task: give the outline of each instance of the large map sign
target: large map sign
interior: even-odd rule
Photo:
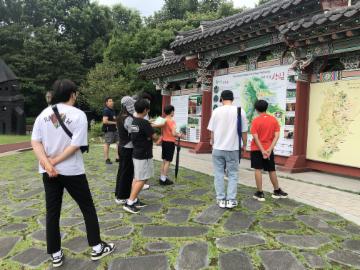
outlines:
[[[293,151],[293,139],[294,121],[295,113],[294,109],[295,105],[295,97],[294,95],[296,86],[294,82],[288,79],[293,75],[289,71],[289,66],[280,66],[241,73],[214,77],[213,82],[213,109],[221,106],[220,99],[221,92],[225,90],[232,90],[234,94],[234,104],[241,107],[245,110],[249,124],[249,129],[253,119],[257,116],[256,112],[254,108],[254,104],[257,100],[262,99],[268,101],[269,105],[268,112],[277,118],[281,126],[281,132],[280,139],[275,149],[275,154],[285,156],[290,156]],[[252,137],[249,133],[248,140],[249,147]]]
[[[360,143],[360,80],[344,80],[338,81],[311,84],[310,95],[309,116],[308,129],[307,152],[307,159],[343,165],[360,168],[360,157],[359,159]]]

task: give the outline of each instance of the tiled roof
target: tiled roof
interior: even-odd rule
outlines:
[[[282,11],[287,9],[293,6],[296,6],[306,2],[317,1],[311,0],[273,0],[264,4],[253,9],[247,10],[241,13],[221,19],[213,21],[208,21],[202,22],[200,27],[198,29],[189,31],[187,32],[179,33],[175,41],[171,43],[170,47],[174,48],[199,40],[216,35],[221,33],[235,28],[240,27],[251,22]]]
[[[341,20],[345,20],[349,18],[360,18],[360,1],[355,4],[355,5],[334,10],[330,11],[326,13],[317,14],[313,16],[305,18],[280,26],[279,30],[283,35],[287,35],[296,34],[302,30],[305,30],[311,28],[315,28],[324,25],[334,23]]]
[[[165,66],[179,63],[184,59],[184,55],[175,55],[173,51],[166,51],[164,50],[161,56],[155,58],[149,59],[143,61],[143,65],[139,68],[138,67],[138,72],[144,72],[148,70],[154,69]]]

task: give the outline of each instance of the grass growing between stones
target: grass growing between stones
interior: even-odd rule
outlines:
[[[115,204],[113,193],[117,170],[117,163],[110,166],[103,164],[102,147],[92,146],[89,154],[84,155],[88,179],[100,221],[102,237],[105,241],[120,240],[131,240],[131,246],[128,251],[124,250],[103,259],[96,269],[102,270],[109,269],[114,259],[159,254],[166,254],[170,269],[176,269],[181,248],[188,244],[204,241],[208,244],[207,265],[202,269],[219,269],[219,255],[237,250],[241,251],[247,254],[251,260],[254,269],[265,269],[258,252],[262,250],[289,250],[305,268],[310,269],[302,252],[309,251],[322,257],[327,263],[326,269],[356,269],[328,261],[326,255],[333,250],[343,249],[343,240],[348,239],[360,239],[359,235],[347,233],[346,236],[322,233],[300,221],[297,217],[301,215],[315,216],[320,217],[324,215],[330,219],[327,224],[344,232],[346,227],[351,223],[337,216],[333,217],[326,212],[291,200],[277,201],[266,194],[267,201],[257,206],[252,197],[255,189],[239,185],[238,191],[239,206],[235,209],[225,211],[216,222],[205,224],[198,223],[196,218],[215,202],[213,183],[213,178],[207,175],[181,168],[177,182],[174,186],[164,187],[158,185],[159,167],[160,163],[155,162],[156,167],[155,176],[150,182],[151,188],[139,197],[150,206],[160,204],[160,208],[153,211],[140,214],[151,218],[151,224],[135,224],[131,221],[134,216],[123,211],[121,206]],[[44,193],[35,191],[43,186],[41,178],[37,173],[37,163],[31,151],[0,158],[1,169],[0,186],[2,193],[0,200],[0,209],[3,214],[0,223],[0,237],[11,236],[20,236],[21,240],[1,259],[0,268],[6,270],[29,269],[26,265],[22,265],[12,260],[14,256],[30,248],[35,247],[46,250],[45,242],[34,239],[31,234],[45,227],[39,222],[45,218],[45,212]],[[142,234],[145,227],[154,226],[170,226],[180,228],[184,226],[195,227],[203,227],[208,229],[207,234],[190,237],[146,237]],[[331,242],[312,250],[293,247],[282,244],[276,239],[280,235],[324,235],[330,238]],[[265,244],[254,246],[227,248],[217,246],[217,241],[221,238],[240,235],[244,233],[251,233],[265,238]],[[245,213],[254,218],[254,222],[246,229],[233,232],[227,230],[224,226],[234,211]],[[81,213],[71,197],[65,192],[63,202],[62,219],[77,218],[83,219]],[[167,221],[166,216],[170,208],[190,209],[188,220],[178,224]],[[80,236],[87,236],[82,230],[85,224],[81,223],[60,228],[65,235],[63,243]],[[297,225],[296,229],[286,230],[268,229],[261,226],[264,221],[292,222]],[[147,249],[147,244],[156,242],[166,242],[171,245],[171,249],[166,251],[152,252]],[[83,252],[77,253],[65,247],[66,258],[76,258],[89,261],[90,248]],[[133,232],[124,236],[113,236],[105,235],[109,230],[128,227],[133,227]],[[13,213],[23,209],[31,209],[40,211],[33,217],[14,217]],[[5,230],[6,226],[15,223],[27,224],[27,228],[9,232]],[[180,204],[174,204],[173,199],[189,199],[201,201],[201,203],[192,205]],[[34,267],[34,269],[48,269],[51,263],[47,262]],[[198,189],[207,191],[200,195],[190,195],[190,193]],[[106,218],[109,213],[121,215],[119,219]],[[31,194],[24,199],[22,194]]]

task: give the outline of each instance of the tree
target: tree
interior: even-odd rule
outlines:
[[[266,3],[270,1],[271,0],[259,0],[257,6],[258,4],[258,6]]]

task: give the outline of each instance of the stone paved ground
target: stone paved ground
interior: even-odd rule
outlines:
[[[113,202],[113,193],[117,165],[107,166],[103,164],[101,147],[92,147],[90,153],[85,155],[89,181],[100,220],[103,240],[116,242],[117,248],[116,253],[97,263],[90,262],[84,224],[79,210],[67,193],[64,198],[62,216],[62,237],[67,261],[61,269],[100,269],[121,270],[134,269],[138,270],[185,269],[275,269],[279,270],[302,269],[360,269],[360,227],[353,224],[336,215],[288,199],[277,201],[270,198],[264,203],[259,203],[251,198],[254,191],[251,187],[239,186],[239,208],[232,210],[221,210],[214,205],[214,194],[212,177],[185,169],[180,169],[180,176],[176,185],[166,188],[159,186],[155,180],[151,180],[151,190],[141,193],[141,198],[149,204],[140,215],[129,215]],[[51,269],[45,250],[44,219],[44,195],[40,178],[35,171],[37,166],[31,151],[0,158],[0,194],[0,269]]]

